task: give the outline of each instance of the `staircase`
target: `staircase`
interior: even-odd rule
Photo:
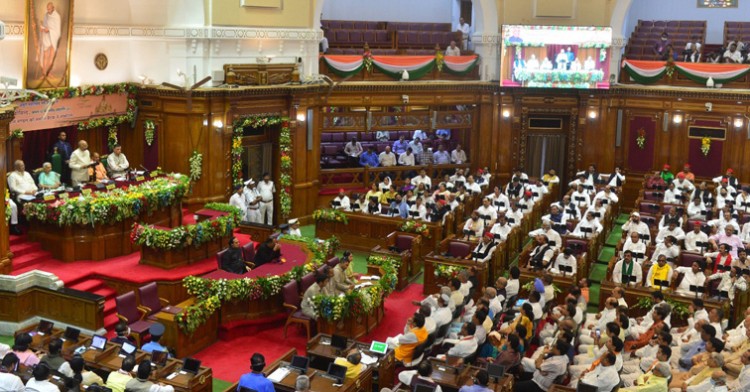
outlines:
[[[10,249],[14,256],[12,260],[13,266],[13,275],[19,275],[26,272],[38,269],[43,269],[45,261],[53,258],[50,252],[41,249],[41,245],[36,242],[26,242],[26,235],[18,236],[11,235],[10,238]],[[104,313],[104,327],[113,338],[114,327],[118,321],[116,314],[115,302],[115,298],[117,294],[115,290],[107,286],[102,280],[84,277],[70,282],[65,282],[65,286],[68,288],[100,295],[105,298]]]
[[[599,300],[600,284],[606,277],[608,263],[616,251],[617,242],[621,239],[622,233],[621,226],[625,223],[628,218],[628,214],[621,214],[615,220],[612,228],[609,233],[609,235],[601,249],[596,262],[591,268],[589,279],[591,283],[590,289],[589,308],[589,312],[597,313],[599,310]]]

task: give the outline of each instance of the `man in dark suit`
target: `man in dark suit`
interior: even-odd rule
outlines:
[[[244,274],[246,271],[246,267],[243,259],[242,252],[238,238],[232,237],[229,243],[229,247],[221,257],[221,269],[236,274]]]

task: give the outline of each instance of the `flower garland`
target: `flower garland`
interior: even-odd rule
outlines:
[[[373,67],[373,59],[371,51],[368,50],[364,52],[363,57],[363,62],[365,70],[368,73],[372,73]]]
[[[638,135],[636,139],[637,146],[641,149],[645,148],[646,137],[646,133],[645,129],[642,128],[637,131]]]
[[[153,144],[155,136],[155,123],[151,120],[145,120],[144,123],[144,138],[146,143],[149,147]]]
[[[426,238],[430,238],[431,236],[428,226],[424,223],[414,220],[406,220],[399,228],[399,230],[404,232],[415,233],[419,234]]]
[[[444,278],[451,279],[457,276],[461,271],[467,269],[460,266],[441,264],[436,264],[434,272],[435,277],[440,278]]]
[[[371,285],[361,289],[352,291],[343,296],[337,295],[333,296],[325,295],[318,295],[312,298],[313,306],[318,316],[329,321],[336,321],[350,316],[356,318],[371,312],[382,304],[386,296],[394,291],[398,278],[397,273],[399,264],[395,259],[385,256],[379,256],[371,255],[368,259],[368,264],[378,265],[383,272],[383,276]]]
[[[710,152],[711,146],[711,139],[707,137],[705,137],[701,139],[701,145],[700,149],[704,156],[708,156]]]
[[[24,138],[24,134],[22,129],[15,129],[9,132],[9,140],[18,139],[22,139]]]
[[[671,299],[664,300],[672,307],[672,313],[676,315],[682,319],[686,320],[690,313],[687,305],[675,301]],[[646,296],[640,298],[634,306],[635,308],[646,309],[650,309],[655,305],[653,300],[650,296]]]
[[[183,284],[189,295],[197,297],[195,304],[186,308],[175,316],[175,320],[179,328],[186,333],[192,333],[200,326],[226,301],[249,300],[266,300],[280,293],[283,286],[291,280],[299,280],[307,273],[315,270],[324,263],[329,251],[335,251],[338,240],[333,238],[326,241],[319,241],[304,237],[285,237],[285,241],[303,242],[311,252],[313,257],[310,262],[302,266],[296,266],[290,271],[282,275],[252,278],[211,280],[193,276],[189,276],[183,279]]]
[[[107,192],[99,192],[95,191],[88,195],[80,195],[74,198],[60,198],[51,203],[25,203],[24,208],[24,213],[28,219],[48,223],[55,223],[60,226],[77,224],[84,225],[109,224],[136,217],[143,212],[150,214],[158,209],[170,206],[181,201],[189,187],[190,179],[178,173],[172,173],[164,177],[160,177],[135,185],[131,185],[126,188],[117,188]]]
[[[231,169],[232,186],[243,183],[243,174],[241,168],[241,157],[243,150],[242,144],[243,132],[244,127],[258,128],[280,124],[281,128],[279,136],[279,146],[281,155],[280,162],[280,181],[281,188],[279,192],[280,208],[280,214],[282,219],[286,219],[290,216],[292,208],[291,185],[292,187],[292,160],[291,155],[292,147],[291,132],[288,118],[279,116],[248,116],[236,120],[233,124],[233,130],[231,154],[232,163]]]
[[[341,222],[339,223],[348,224],[348,219],[345,213],[339,210],[331,209],[318,209],[313,212],[312,217],[314,221]]]
[[[193,150],[189,158],[190,174],[190,179],[194,182],[200,179],[202,175],[202,154],[197,151],[199,150]]]
[[[218,203],[208,203],[203,208],[226,212],[228,215],[218,217],[214,220],[207,220],[194,224],[174,228],[170,230],[157,229],[150,225],[143,225],[135,223],[131,232],[131,243],[155,249],[166,250],[186,248],[191,245],[197,247],[205,243],[228,236],[239,223],[243,214],[239,209],[228,204]]]
[[[69,88],[44,91],[51,98],[72,98],[82,96],[94,95],[97,96],[109,94],[127,94],[127,108],[125,114],[115,116],[98,118],[80,122],[78,125],[78,130],[85,130],[103,126],[110,127],[116,126],[123,123],[130,122],[134,119],[137,106],[137,102],[135,98],[137,90],[135,86],[127,83],[119,84]]]
[[[108,146],[110,151],[113,151],[116,144],[118,144],[118,127],[116,126],[111,126],[108,131]]]

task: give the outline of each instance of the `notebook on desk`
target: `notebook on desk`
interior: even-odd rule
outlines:
[[[286,376],[290,374],[290,369],[285,367],[279,367],[270,374],[267,376],[268,380],[269,380],[275,383],[281,383],[281,382]]]

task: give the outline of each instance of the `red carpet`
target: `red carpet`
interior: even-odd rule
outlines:
[[[232,382],[237,381],[241,375],[249,371],[249,358],[255,352],[260,352],[266,357],[266,363],[271,363],[290,349],[295,348],[301,353],[305,353],[306,343],[305,330],[295,325],[290,326],[287,332],[287,338],[283,339],[282,334],[284,322],[251,327],[245,336],[227,341],[219,341],[195,355],[204,365],[212,368],[214,378]],[[422,300],[422,284],[412,284],[403,291],[392,293],[385,302],[385,317],[381,324],[373,331],[359,340],[367,342],[374,340],[384,341],[386,337],[402,333],[406,319],[412,316],[417,307],[410,303],[414,300]]]

